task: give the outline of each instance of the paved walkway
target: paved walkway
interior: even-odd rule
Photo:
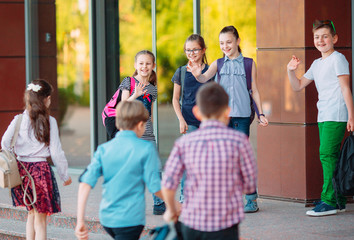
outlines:
[[[259,199],[260,212],[251,214],[247,214],[245,219],[240,226],[240,236],[245,240],[253,240],[281,239],[288,240],[297,239],[310,240],[317,239],[321,240],[342,239],[354,239],[354,204],[348,204],[346,212],[331,216],[323,217],[309,217],[305,215],[306,210],[311,209],[303,207],[305,204],[265,199]],[[70,174],[73,180],[73,184],[67,187],[59,186],[61,195],[63,215],[68,216],[76,216],[76,210],[78,183],[78,177],[81,172],[75,169],[71,169]],[[86,213],[87,219],[98,219],[98,209],[101,196],[101,179],[96,186],[91,192],[88,200]],[[156,216],[152,214],[152,199],[151,194],[146,193],[146,225],[149,229],[165,224],[161,216]],[[0,189],[0,204],[11,204],[7,189]],[[72,233],[72,238],[66,239],[75,239]]]
[[[305,208],[304,204],[289,202],[264,199],[259,199],[260,212],[252,214],[247,214],[245,219],[240,225],[240,235],[242,239],[252,240],[282,239],[290,240],[295,239],[319,239],[323,240],[338,239],[354,239],[354,204],[348,204],[346,212],[331,216],[315,218],[306,216],[305,211],[311,208]],[[71,163],[70,174],[73,180],[73,184],[66,187],[59,185],[62,203],[63,216],[76,216],[77,193],[78,187],[78,178],[83,170],[82,166],[86,166],[90,162],[89,147],[89,125],[80,121],[87,118],[88,108],[77,108],[72,114],[71,122],[62,131],[62,143],[68,158]],[[98,209],[101,196],[101,180],[91,192],[87,205],[86,215],[88,219],[98,219]],[[146,213],[147,227],[150,228],[164,224],[162,217],[152,215],[152,208],[153,201],[150,193],[146,193]],[[171,148],[174,140],[178,133],[174,135],[169,135],[167,130],[174,125],[173,119],[174,115],[171,114],[169,109],[164,109],[166,115],[160,115],[160,117],[166,117],[167,124],[162,127],[162,133],[166,133],[167,135],[161,134],[167,139],[163,141],[166,149]],[[0,205],[10,205],[11,203],[7,189],[0,189]],[[75,239],[72,231],[66,239]],[[78,125],[83,128],[77,128]]]

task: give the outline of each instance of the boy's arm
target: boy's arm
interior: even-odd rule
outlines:
[[[303,77],[300,79],[296,77],[295,71],[299,65],[300,64],[300,60],[295,56],[293,55],[291,60],[290,61],[287,66],[287,71],[290,82],[291,85],[294,91],[299,91],[306,87],[306,86],[312,82],[313,81],[308,79],[304,77]]]
[[[187,69],[191,71],[191,72],[194,76],[198,82],[205,83],[215,75],[217,71],[217,61],[214,61],[209,67],[207,71],[203,74],[202,73],[202,65],[199,66],[197,63],[188,62]]]
[[[166,211],[164,215],[164,220],[168,222],[173,221],[173,222],[177,222],[179,213],[178,212],[176,205],[175,196],[176,190],[169,189],[165,187],[162,187],[162,193],[166,206]]]
[[[85,214],[85,210],[87,201],[91,188],[89,184],[81,182],[79,185],[78,195],[77,210],[77,224],[75,230],[75,234],[78,239],[88,239],[88,230],[85,224],[84,218]]]
[[[240,163],[240,171],[242,176],[243,188],[243,192],[246,194],[252,193],[256,191],[257,183],[257,167],[255,157],[250,143],[246,135],[243,140],[241,142],[239,146],[240,158],[241,156]]]
[[[354,131],[354,107],[353,103],[352,94],[350,87],[350,82],[349,75],[340,75],[342,76],[338,76],[339,81],[341,88],[341,89],[348,112],[348,116],[347,129],[349,131]]]

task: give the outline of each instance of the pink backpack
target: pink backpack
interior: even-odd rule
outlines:
[[[115,117],[116,115],[116,108],[117,104],[121,101],[121,99],[122,92],[119,87],[111,99],[105,106],[102,112],[102,117],[103,125],[105,125],[105,119],[108,117]],[[134,90],[135,86],[135,79],[132,77],[130,77],[130,86],[130,96]]]

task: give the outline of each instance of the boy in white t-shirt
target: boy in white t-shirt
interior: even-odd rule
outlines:
[[[332,183],[333,172],[334,172],[339,155],[341,142],[344,136],[345,130],[354,131],[354,111],[352,95],[350,87],[349,68],[349,64],[344,55],[334,50],[334,45],[338,40],[334,25],[331,20],[326,20],[322,21],[316,20],[313,25],[314,43],[315,47],[321,52],[322,57],[315,60],[302,78],[296,78],[295,71],[300,63],[300,61],[297,57],[293,56],[287,66],[287,70],[290,82],[294,91],[300,91],[314,80],[318,93],[318,100],[317,104],[318,112],[318,122],[320,141],[320,147],[319,151],[323,172],[324,183],[323,184],[320,202],[316,204],[315,208],[305,213],[310,216],[323,216],[336,214],[338,210],[342,211],[345,210],[346,198],[339,195],[339,205],[336,204],[336,199]]]

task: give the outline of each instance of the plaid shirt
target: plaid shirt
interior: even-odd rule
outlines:
[[[246,135],[242,133],[229,128],[219,121],[211,120],[202,122],[199,129],[189,134],[184,135],[176,141],[166,164],[162,184],[165,188],[176,190],[183,173],[186,170],[187,177],[185,182],[184,191],[184,200],[181,217],[182,222],[189,227],[196,230],[210,232],[222,230],[232,226],[240,222],[244,217],[242,193],[251,193],[256,190],[257,174],[257,168],[252,148]]]

